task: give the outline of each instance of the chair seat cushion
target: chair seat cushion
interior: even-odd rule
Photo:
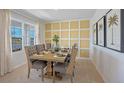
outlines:
[[[54,64],[54,69],[53,67],[54,71],[56,71],[61,73],[65,73],[66,71],[66,69],[68,65],[67,63],[58,63]]]
[[[37,69],[41,69],[45,68],[47,64],[45,63],[47,62],[43,61],[35,60],[37,61],[33,61],[32,66],[32,68]]]

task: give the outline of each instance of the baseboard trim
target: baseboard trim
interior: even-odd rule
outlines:
[[[107,81],[104,76],[99,70],[96,65],[93,61],[91,61],[100,75],[105,83],[107,83]]]
[[[87,62],[85,61],[91,62],[91,59],[89,58],[77,58],[75,59],[79,62]]]
[[[26,64],[27,63],[24,63],[14,66],[12,70],[14,70]]]

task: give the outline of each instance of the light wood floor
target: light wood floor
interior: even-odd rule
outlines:
[[[78,62],[76,66],[75,76],[76,76],[74,80],[75,83],[101,83],[105,82],[103,80],[97,71],[94,66],[91,62]],[[6,76],[0,77],[0,82],[3,83],[42,83],[41,78],[39,76],[41,72],[40,73],[40,69],[39,71],[33,70],[31,72],[30,79],[27,79],[27,65],[23,65],[25,66],[20,66],[22,67],[18,68],[12,72],[5,75]],[[70,80],[68,78],[64,77],[61,81],[56,81],[56,83],[70,83]],[[44,83],[52,83],[52,80],[50,79],[45,79]]]

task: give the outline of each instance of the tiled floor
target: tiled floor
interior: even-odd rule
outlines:
[[[94,66],[91,62],[78,62],[76,66],[75,76],[76,76],[74,80],[75,83],[101,83],[105,82],[103,80],[97,71]],[[33,70],[31,71],[31,75],[29,79],[27,79],[27,65],[24,65],[10,73],[9,73],[2,77],[0,77],[0,82],[2,83],[6,82],[4,83],[42,83],[41,78],[39,76],[41,72],[40,73],[40,69],[39,71]],[[56,81],[56,83],[70,83],[70,80],[68,78],[64,77],[61,81]],[[52,83],[52,81],[53,80],[49,79],[46,78],[44,82],[45,83]]]

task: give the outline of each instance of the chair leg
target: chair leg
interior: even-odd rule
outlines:
[[[73,69],[72,75],[71,73],[70,78],[72,84],[73,82],[73,81],[75,74]]]
[[[73,70],[73,78],[75,76],[75,72]]]
[[[55,83],[55,71],[53,71],[53,83]]]
[[[73,73],[73,77],[75,77],[75,67],[74,65]]]
[[[45,70],[41,69],[41,79],[44,83],[44,71]]]
[[[73,83],[73,76],[71,74],[71,83]]]
[[[73,83],[73,75],[71,75],[71,77],[70,80],[71,78],[71,83]]]
[[[28,80],[30,76],[30,69],[28,69]]]

